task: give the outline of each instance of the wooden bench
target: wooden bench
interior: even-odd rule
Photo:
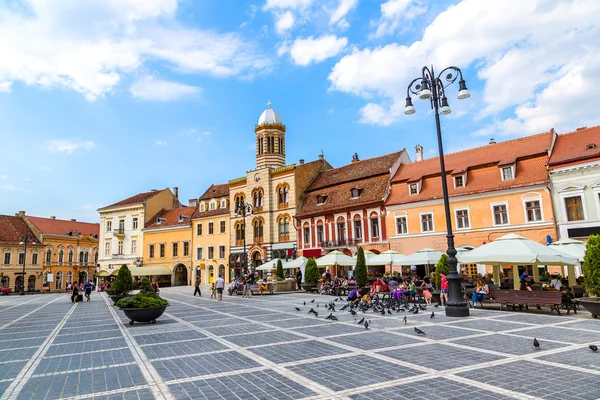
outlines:
[[[530,305],[539,307],[544,306],[549,306],[551,311],[556,311],[560,316],[560,307],[565,306],[568,315],[572,309],[576,313],[574,305],[570,302],[564,302],[563,293],[559,291],[538,291],[516,290],[490,290],[490,294],[484,297],[483,303],[495,303],[501,305],[501,311],[503,307],[507,308],[512,306],[514,311],[518,305],[521,309],[523,305],[528,306]]]
[[[250,289],[253,294],[263,294],[266,292],[261,291],[261,285],[257,284],[253,285],[251,285]],[[268,288],[268,294],[273,294],[274,286],[271,284],[267,284]]]

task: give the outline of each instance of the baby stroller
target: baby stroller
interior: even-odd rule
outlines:
[[[229,289],[228,288],[228,293],[230,296],[243,290],[243,285],[240,281],[236,279],[231,285]]]

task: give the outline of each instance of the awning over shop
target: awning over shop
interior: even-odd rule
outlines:
[[[119,268],[114,270],[109,274],[112,275],[116,275],[114,276],[118,275],[118,273],[120,269],[121,268]]]
[[[148,266],[144,267],[139,267],[131,268],[131,272],[132,276],[152,276],[171,275],[171,271],[168,267],[164,266]]]
[[[103,270],[99,271],[96,275],[96,277],[106,277],[110,276],[110,273],[106,270]]]

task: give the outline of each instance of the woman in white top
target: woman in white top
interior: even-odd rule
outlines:
[[[561,281],[557,275],[553,275],[553,278],[550,283],[550,286],[556,289],[557,290],[561,290],[562,286],[562,285]]]

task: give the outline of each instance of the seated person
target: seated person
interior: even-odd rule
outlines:
[[[392,277],[388,282],[388,285],[398,285],[398,281],[396,281],[396,279]]]
[[[406,283],[402,281],[393,293],[392,295],[394,300],[396,300],[400,301],[402,298],[407,289]]]
[[[472,307],[476,309],[476,303],[477,301],[481,301],[483,300],[485,296],[489,294],[489,290],[488,286],[483,279],[484,278],[479,278],[477,284],[476,288],[472,295]],[[522,282],[524,281],[523,279]]]
[[[348,295],[348,296],[347,300],[353,303],[355,303],[359,301],[360,299],[360,292],[358,288],[351,290],[350,292]]]
[[[348,281],[348,285],[356,285],[356,281],[354,277],[355,276],[351,276],[349,280]]]
[[[320,294],[322,295],[330,292],[330,291],[332,287],[331,282],[325,278],[324,280],[323,278],[323,284],[322,282]]]
[[[265,291],[269,291],[269,287],[267,282],[266,279],[263,278],[262,282],[260,283],[260,287],[258,292],[262,295],[263,292]]]
[[[558,274],[557,276],[556,274],[551,277],[553,278],[550,282],[550,286],[557,290],[561,290],[563,285],[562,284],[561,279],[560,281]]]
[[[407,278],[408,283],[407,283],[406,287],[406,291],[404,294],[408,296],[415,296],[417,292],[415,282],[416,282],[416,278],[413,279]]]
[[[369,293],[367,293],[363,295],[361,299],[361,302],[367,304],[371,304],[371,295],[370,297]]]
[[[371,287],[370,295],[372,296],[376,293],[381,292],[389,292],[389,289],[387,285],[383,282],[381,278],[377,278],[373,283]]]

